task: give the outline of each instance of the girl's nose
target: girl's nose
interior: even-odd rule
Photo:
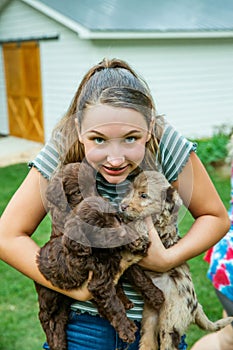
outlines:
[[[112,166],[116,167],[122,165],[125,161],[125,157],[121,156],[123,157],[118,157],[108,156],[107,158],[107,162]]]

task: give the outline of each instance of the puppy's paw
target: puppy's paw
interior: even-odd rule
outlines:
[[[148,295],[147,294],[145,298],[147,302],[156,312],[159,312],[165,300],[163,292],[159,289],[155,289],[153,295],[154,296]]]
[[[137,327],[135,323],[132,321],[130,319],[127,325],[124,325],[124,329],[119,331],[119,337],[125,342],[129,343],[133,343],[135,340],[135,332],[137,331]]]

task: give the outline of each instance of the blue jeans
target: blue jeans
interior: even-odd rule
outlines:
[[[93,316],[87,313],[79,314],[71,310],[70,317],[67,329],[68,350],[127,350],[139,350],[140,330],[140,322],[134,321],[138,327],[136,334],[136,339],[134,343],[130,344],[123,342],[119,337],[115,330],[110,324],[107,320],[97,315]],[[182,350],[186,350],[187,346],[184,341],[184,339],[182,339],[178,349]],[[49,349],[48,343],[44,343],[43,349]]]

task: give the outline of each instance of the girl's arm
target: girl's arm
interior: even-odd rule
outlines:
[[[87,290],[86,285],[79,289],[70,291],[65,291],[55,287],[43,277],[38,268],[36,262],[36,256],[38,253],[40,248],[30,237],[46,214],[45,201],[45,193],[47,186],[47,180],[34,168],[32,168],[22,184],[12,198],[0,219],[0,259],[4,260],[4,261],[40,284],[78,300],[87,300],[91,298],[91,294]]]
[[[198,255],[205,251],[217,242],[228,232],[230,225],[228,214],[221,200],[204,167],[196,154],[192,151],[189,160],[178,177],[177,181],[173,182],[172,186],[176,187],[184,203],[191,213],[195,220],[187,234],[175,245],[167,249],[164,248],[153,225],[151,218],[147,218],[147,223],[149,230],[152,243],[150,247],[148,256],[140,261],[140,265],[152,270],[164,272],[169,270]]]

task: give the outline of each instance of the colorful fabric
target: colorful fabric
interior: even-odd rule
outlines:
[[[212,248],[206,253],[205,259],[210,265],[207,274],[208,277],[211,281],[214,287],[218,290],[228,298],[233,301],[233,164],[232,162],[231,181],[231,195],[230,208],[228,212],[231,222],[231,226],[229,232]]]
[[[185,340],[186,339],[186,335],[183,335],[181,338],[181,340],[178,346],[178,349],[181,350],[187,350],[188,346],[188,345]]]

